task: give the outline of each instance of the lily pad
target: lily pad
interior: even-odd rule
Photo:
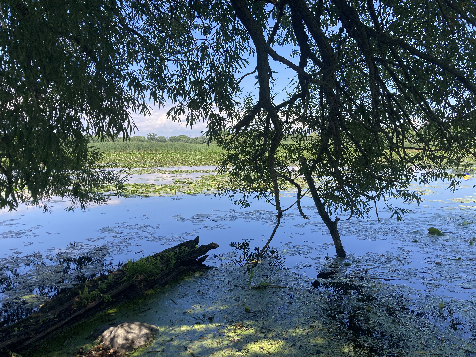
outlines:
[[[428,227],[428,234],[438,236],[443,236],[444,234],[438,229],[434,227],[430,227],[429,229]]]

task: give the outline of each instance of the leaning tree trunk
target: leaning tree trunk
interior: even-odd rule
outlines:
[[[207,257],[206,252],[219,246],[215,243],[200,246],[198,236],[196,239],[187,241],[148,257],[142,258],[135,262],[130,262],[108,275],[101,276],[57,295],[42,306],[39,311],[26,318],[8,326],[0,328],[0,356],[9,355],[9,350],[16,353],[22,352],[31,348],[43,338],[47,336],[118,304],[126,299],[131,299],[142,295],[148,290],[164,286],[192,272],[196,272],[207,268],[203,263]]]
[[[302,158],[301,163],[306,181],[312,196],[314,202],[320,216],[326,225],[330,233],[333,240],[336,251],[337,256],[341,258],[346,258],[346,253],[342,244],[340,236],[337,225],[339,218],[332,220],[329,215],[326,209],[319,196],[315,186],[315,182],[309,169],[307,163]]]

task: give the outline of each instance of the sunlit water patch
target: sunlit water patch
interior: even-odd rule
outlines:
[[[216,174],[216,168],[213,166],[176,166],[178,167],[152,168],[148,168],[132,169],[129,173],[128,183],[135,183],[158,184],[163,185],[168,184],[172,184],[177,180],[186,180],[190,179],[195,180],[205,175]]]
[[[229,199],[207,195],[114,199],[106,205],[93,206],[84,211],[65,212],[66,203],[59,201],[53,203],[51,213],[44,213],[41,209],[23,206],[16,212],[3,212],[0,216],[0,277],[2,306],[4,315],[17,304],[25,307],[28,312],[57,291],[104,271],[112,269],[120,263],[158,252],[172,245],[200,236],[201,245],[216,241],[220,246],[206,262],[211,265],[219,266],[236,258],[240,254],[229,246],[230,242],[250,241],[251,246],[262,246],[267,240],[276,222],[275,213],[270,205],[263,201],[253,202],[250,208],[241,208],[233,205]],[[284,257],[287,268],[300,274],[303,280],[309,284],[319,272],[333,270],[337,271],[336,282],[363,279],[388,284],[407,296],[419,312],[429,301],[431,309],[441,309],[443,315],[449,311],[466,311],[462,324],[466,326],[472,321],[476,299],[476,225],[473,180],[469,180],[461,189],[454,193],[445,190],[443,183],[419,188],[425,193],[422,205],[411,204],[407,207],[412,211],[399,222],[390,217],[392,212],[382,210],[377,218],[341,220],[339,225],[343,243],[348,255],[344,261],[334,260],[335,252],[331,239],[310,198],[304,198],[302,203],[309,220],[302,219],[296,209],[287,211],[272,245]],[[428,227],[435,227],[444,232],[443,236],[428,235]],[[283,194],[283,203],[290,204],[294,198]],[[472,332],[465,331],[471,339]]]
[[[147,357],[150,353],[168,356],[254,356],[261,355],[284,356],[439,356],[473,356],[476,351],[472,339],[475,331],[470,327],[464,329],[459,327],[472,320],[463,306],[446,303],[440,308],[441,300],[429,299],[419,307],[407,297],[408,291],[398,291],[392,286],[378,280],[352,279],[328,283],[325,288],[315,289],[299,274],[286,269],[277,274],[267,268],[266,263],[253,279],[255,284],[271,275],[268,287],[248,289],[245,267],[225,266],[188,279],[134,309],[128,309],[113,318],[112,325],[129,320],[146,321],[158,326],[158,336],[150,346],[139,355]]]

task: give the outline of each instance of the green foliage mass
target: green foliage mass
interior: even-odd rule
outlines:
[[[161,1],[150,2],[97,0],[90,2],[8,1],[0,3],[0,51],[2,55],[0,85],[0,206],[15,207],[18,201],[30,199],[35,203],[54,194],[75,198],[83,202],[100,197],[92,195],[101,182],[114,180],[93,166],[99,155],[89,148],[85,135],[115,138],[121,133],[126,139],[134,129],[129,110],[147,113],[147,98],[159,105],[170,103],[169,118],[192,125],[207,121],[206,137],[224,149],[225,155],[221,167],[243,190],[272,198],[278,214],[278,226],[283,210],[278,193],[286,184],[297,189],[296,202],[308,190],[320,215],[331,233],[339,256],[346,256],[337,229],[339,216],[364,216],[373,208],[376,201],[394,197],[406,202],[419,199],[418,193],[410,191],[410,183],[416,178],[423,183],[438,179],[449,179],[454,187],[460,177],[448,175],[447,168],[464,165],[464,160],[476,152],[476,4],[471,1],[435,1],[411,0],[403,2],[286,0],[271,2],[258,2],[249,0]],[[147,165],[164,165],[164,159],[145,154],[141,157]],[[113,165],[127,165],[127,161],[111,155],[103,161]],[[406,210],[389,206],[399,218]],[[171,141],[184,141],[178,135]],[[148,141],[158,141],[153,134]]]
[[[177,143],[204,144],[209,144],[209,139],[204,136],[194,137],[190,137],[186,135],[171,136],[168,138],[164,136],[159,136],[154,133],[148,133],[147,137],[141,136],[133,136],[127,137],[125,141],[116,136],[112,138],[106,137],[101,137],[93,136],[89,137],[90,143],[116,142],[154,142],[167,143],[165,142],[173,143]]]
[[[148,112],[141,84],[141,74],[131,66],[137,59],[136,41],[122,27],[128,20],[128,6],[112,1],[94,0],[86,2],[16,1],[2,1],[0,5],[0,123],[0,207],[14,208],[23,201],[35,204],[54,195],[71,198],[74,203],[84,204],[90,201],[99,201],[103,198],[98,193],[102,183],[120,183],[115,175],[97,166],[98,152],[88,149],[88,141],[84,134],[113,137],[120,133],[127,136],[133,128],[129,108],[142,113]]]
[[[172,40],[149,37],[169,48],[172,66],[165,89],[162,76],[158,88],[177,104],[168,112],[172,118],[186,118],[188,125],[207,117],[208,135],[226,150],[222,169],[248,193],[266,196],[273,200],[280,218],[284,209],[279,198],[279,191],[289,183],[297,189],[297,202],[308,189],[319,213],[332,235],[338,256],[345,256],[337,228],[340,215],[363,216],[373,209],[376,201],[391,202],[386,198],[398,198],[405,202],[419,199],[419,194],[408,187],[415,177],[423,183],[436,179],[449,179],[454,186],[459,177],[448,175],[448,168],[460,165],[467,156],[475,152],[476,56],[476,5],[472,2],[431,2],[415,0],[405,2],[313,1],[280,1],[272,3],[233,0],[228,3],[210,1],[203,3],[176,2],[170,15],[163,14],[172,7],[166,1],[142,8],[145,27],[152,29],[165,22],[179,27],[178,31],[164,31]],[[254,75],[256,91],[248,95],[241,91],[240,84],[249,75]],[[405,208],[389,206],[399,219]],[[179,40],[191,46],[173,46]],[[295,138],[292,144],[286,143],[285,138]]]
[[[117,141],[94,142],[89,146],[96,148],[101,152],[152,152],[156,153],[163,152],[221,152],[222,150],[215,144],[206,145],[202,144],[182,142],[167,142],[145,141],[137,141],[133,140],[129,141],[122,141]]]
[[[152,256],[148,256],[140,259],[136,261],[130,260],[124,265],[123,269],[127,275],[123,278],[126,280],[140,278],[138,277],[145,278],[149,277],[151,278],[159,274],[167,268],[162,265]]]
[[[159,274],[168,269],[172,268],[177,261],[177,258],[185,254],[191,250],[187,247],[182,247],[173,251],[163,251],[160,255],[147,256],[139,259],[136,261],[130,260],[121,268],[125,273],[123,280],[139,279],[146,280],[157,278]]]
[[[428,227],[428,234],[436,236],[443,236],[444,234],[438,229],[434,227],[430,227],[429,229]]]

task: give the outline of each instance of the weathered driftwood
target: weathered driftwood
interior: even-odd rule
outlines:
[[[39,311],[24,319],[0,329],[0,357],[10,351],[19,353],[33,346],[43,338],[59,330],[78,322],[127,299],[136,297],[151,289],[164,286],[190,273],[202,270],[207,267],[203,263],[208,256],[204,255],[210,250],[219,247],[215,242],[204,246],[199,246],[199,236],[195,239],[185,242],[156,254],[142,259],[136,262],[127,263],[118,270],[108,275],[101,276],[57,295],[42,306]]]

